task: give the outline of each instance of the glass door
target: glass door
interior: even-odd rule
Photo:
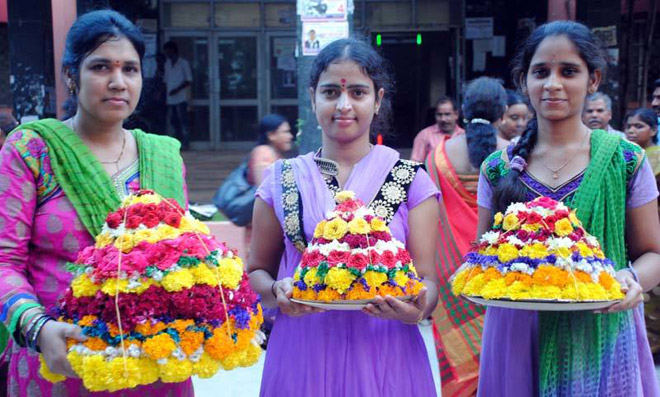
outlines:
[[[260,63],[258,50],[260,38],[254,33],[230,34],[218,33],[216,38],[217,42],[216,75],[215,80],[217,86],[219,118],[219,139],[223,148],[234,147],[251,147],[257,141],[257,128],[261,111],[261,105],[259,99],[262,85],[259,77]]]
[[[268,46],[267,49],[268,69],[266,78],[268,88],[266,109],[273,113],[277,113],[287,118],[292,127],[292,131],[296,134],[296,121],[298,118],[298,106],[297,67],[295,53],[296,36],[291,34],[285,35],[281,33],[275,33],[267,35]]]
[[[193,80],[191,86],[187,89],[188,103],[189,128],[191,136],[191,146],[196,149],[208,148],[213,141],[210,126],[210,110],[211,94],[209,75],[209,41],[208,36],[197,33],[186,34],[182,33],[170,33],[165,35],[165,42],[170,40],[178,44],[179,56],[189,62]],[[172,128],[168,120],[167,125],[170,136]]]

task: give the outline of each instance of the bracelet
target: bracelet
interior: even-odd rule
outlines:
[[[271,285],[271,292],[276,299],[277,299],[277,296],[275,290],[275,285],[277,281],[278,280],[274,280],[272,284]]]
[[[632,275],[634,279],[638,284],[639,282],[639,278],[637,273],[633,267],[631,266],[625,268],[622,270],[626,270],[629,271]]]
[[[404,324],[415,325],[419,325],[424,318],[424,310],[421,310],[419,316],[415,322],[406,323]]]
[[[53,320],[50,316],[46,315],[42,315],[37,322],[34,327],[30,330],[31,334],[28,343],[28,348],[34,351],[41,352],[39,348],[37,343],[39,334],[43,327],[48,321]]]
[[[40,316],[46,313],[40,308],[34,308],[38,310],[33,313],[26,315],[19,320],[19,325],[16,329],[14,333],[14,338],[21,347],[27,347],[27,332],[36,322]]]

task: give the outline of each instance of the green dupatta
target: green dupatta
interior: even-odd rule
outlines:
[[[33,130],[43,138],[48,148],[51,164],[56,180],[75,209],[81,221],[92,236],[99,235],[107,214],[119,207],[121,199],[113,186],[112,180],[101,164],[74,131],[56,119],[45,119],[21,125],[19,128]],[[175,198],[184,209],[186,205],[185,200],[183,172],[183,163],[179,152],[180,143],[173,138],[149,134],[137,129],[132,131],[138,145],[140,181],[141,188],[153,190],[166,198]]]
[[[632,310],[610,314],[597,314],[590,312],[539,312],[540,376],[540,395],[591,395],[607,387],[608,379],[601,379],[608,370],[611,360],[626,360],[626,357],[614,357],[615,346],[620,339],[629,337],[634,320]],[[617,270],[625,268],[628,263],[625,240],[625,228],[627,175],[631,174],[621,149],[620,137],[596,129],[591,136],[591,160],[580,185],[573,198],[567,204],[576,210],[577,215],[587,231],[599,240],[607,257],[614,262]],[[609,373],[609,377],[626,375]]]

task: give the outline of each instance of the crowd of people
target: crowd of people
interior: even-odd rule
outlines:
[[[589,28],[568,20],[541,25],[525,40],[512,64],[516,90],[506,90],[498,80],[482,76],[467,85],[462,106],[446,96],[436,101],[436,124],[419,132],[410,158],[427,166],[401,159],[398,151],[371,142],[390,116],[392,80],[382,56],[367,43],[351,38],[330,42],[315,58],[308,78],[311,104],[323,138],[318,151],[281,161],[291,144],[290,125],[275,114],[262,120],[259,145],[250,154],[247,179],[257,187],[247,268],[252,288],[261,296],[263,306],[276,309],[261,382],[261,396],[436,396],[431,365],[417,324],[433,316],[444,396],[521,396],[660,396],[652,355],[660,346],[660,328],[655,317],[645,325],[642,294],[660,283],[660,229],[657,182],[660,166],[657,138],[660,109],[660,80],[656,82],[651,109],[632,110],[622,121],[623,134],[612,127],[611,100],[597,91],[606,73],[605,56]],[[7,332],[0,335],[9,365],[7,385],[8,395],[88,395],[66,358],[68,339],[87,340],[79,327],[50,317],[49,311],[72,281],[65,264],[75,260],[80,249],[90,245],[107,214],[117,208],[123,196],[140,189],[151,189],[186,206],[187,190],[178,140],[122,127],[136,107],[142,88],[141,66],[146,46],[138,29],[120,14],[105,9],[80,16],[68,32],[63,64],[73,112],[63,121],[48,119],[24,124],[9,135],[0,153],[0,318]],[[448,282],[472,243],[493,226],[493,216],[513,202],[528,201],[541,195],[559,200],[576,209],[585,228],[600,240],[627,297],[601,312],[540,312],[475,306],[450,294]],[[370,204],[394,167],[403,165],[413,171],[406,191],[386,190],[382,207],[391,212],[388,225],[393,237],[405,244],[425,287],[410,301],[378,296],[361,311],[326,311],[292,301],[294,268],[301,260],[304,241],[312,241],[316,225],[335,207],[334,193],[349,189],[362,201]],[[191,381],[155,384],[119,392],[122,396],[194,395]],[[180,68],[179,78],[167,83],[170,96],[177,96],[190,82],[173,46],[168,46],[169,69]],[[39,376],[39,351],[50,371],[68,376],[65,382],[54,385]],[[178,109],[186,105],[172,97],[171,116],[178,119],[184,146],[189,133]],[[649,306],[660,297],[650,296]]]

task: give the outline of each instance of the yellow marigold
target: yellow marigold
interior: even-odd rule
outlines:
[[[560,247],[553,250],[554,254],[562,258],[569,258],[572,254],[572,250],[571,252],[570,248],[564,247]]]
[[[206,234],[206,235],[210,234],[210,230],[208,226],[204,223],[203,222],[196,219],[192,220],[193,230],[199,233]]]
[[[387,229],[387,225],[382,219],[375,217],[371,219],[370,224],[371,230],[378,232],[386,231]]]
[[[254,336],[255,332],[251,330],[247,329],[242,329],[234,328],[236,335],[235,350],[243,350],[247,348]]]
[[[327,302],[340,300],[341,299],[341,295],[335,290],[331,288],[325,288],[325,289],[317,293],[317,300]]]
[[[395,297],[404,295],[402,290],[400,287],[387,284],[382,284],[382,285],[378,287],[378,295],[383,296],[387,296],[387,295]]]
[[[572,226],[570,221],[566,218],[560,220],[555,223],[555,233],[560,236],[565,237],[563,236],[567,236],[573,232],[573,226]]]
[[[576,227],[582,226],[580,221],[577,217],[575,211],[571,211],[569,214],[569,219],[572,224]]]
[[[106,280],[103,284],[101,288],[102,292],[108,295],[115,296],[117,292],[117,290],[121,293],[127,293],[129,290],[128,286],[129,282],[125,279],[116,279],[112,278]]]
[[[182,382],[186,380],[192,376],[193,368],[193,364],[188,360],[169,359],[163,364],[159,364],[160,373],[160,377],[163,382],[168,383],[175,383]]]
[[[488,299],[496,299],[504,297],[507,295],[507,287],[504,278],[498,278],[486,283],[481,289],[480,293],[483,298]]]
[[[363,235],[368,234],[371,230],[370,224],[362,218],[355,218],[348,223],[348,226],[350,233],[355,234]]]
[[[503,219],[504,218],[502,213],[500,212],[499,212],[494,215],[494,226],[498,226],[502,223]]]
[[[104,351],[107,347],[108,346],[105,341],[104,342],[101,338],[95,337],[89,337],[84,343],[83,341],[83,345],[91,350],[96,351]]]
[[[146,194],[148,195],[134,196],[133,195],[132,201],[131,199],[130,205],[137,204],[137,203],[148,204],[158,204],[162,201],[160,197],[156,195],[150,194]]]
[[[165,333],[161,333],[150,338],[143,342],[142,348],[147,356],[155,360],[157,360],[169,357],[176,348],[177,347],[174,341],[169,334]]]
[[[67,378],[63,375],[57,374],[52,372],[47,365],[42,355],[40,355],[40,367],[39,372],[42,377],[52,383],[61,382]]]
[[[85,296],[94,296],[99,289],[100,289],[100,285],[93,283],[85,273],[74,278],[71,283],[72,292],[74,297],[79,298]]]
[[[121,235],[115,240],[114,245],[117,249],[121,250],[123,253],[127,253],[131,251],[133,249],[135,242],[133,238],[133,234],[126,233]]]
[[[257,311],[256,313],[252,313],[252,317],[249,324],[250,329],[254,330],[258,330],[263,322],[264,321],[263,316],[263,310],[261,305],[257,303]]]
[[[165,240],[175,239],[180,236],[182,231],[169,225],[162,225],[154,229],[158,237],[158,241]]]
[[[460,295],[468,279],[468,276],[470,272],[470,269],[466,269],[458,272],[451,282],[452,293],[457,296]]]
[[[485,284],[484,279],[484,274],[480,273],[475,276],[470,278],[463,289],[462,293],[466,295],[473,296],[481,296],[481,291]],[[504,282],[502,278],[502,282]]]
[[[205,263],[199,263],[198,265],[189,269],[194,279],[196,284],[205,284],[214,287],[218,285],[218,278],[215,272],[208,267]]]
[[[328,272],[325,277],[324,281],[329,287],[334,289],[341,294],[342,294],[350,287],[356,276],[346,269],[338,268],[333,266]]]
[[[598,248],[594,248],[593,251],[595,256],[599,259],[604,259],[605,257],[604,253],[603,253],[602,249]]]
[[[83,372],[83,356],[78,353],[74,351],[72,351],[67,354],[67,359],[75,373],[81,376]]]
[[[545,286],[556,286],[562,289],[566,284],[570,282],[568,275],[568,273],[561,269],[557,268],[553,266],[539,266],[535,271],[532,276],[533,282],[534,285]]]
[[[364,278],[370,288],[378,287],[382,284],[387,281],[387,274],[370,270],[364,273],[362,277]]]
[[[110,372],[107,364],[103,356],[99,355],[83,356],[82,371],[81,377],[84,385],[89,391],[101,391],[109,389],[113,384],[115,380],[115,375]]]
[[[316,300],[317,298],[317,293],[311,288],[307,288],[306,290],[302,291],[298,290],[299,292],[298,299],[307,300]]]
[[[408,293],[411,295],[418,295],[419,293],[425,286],[423,283],[416,280],[411,279],[408,284],[407,289]]]
[[[293,280],[295,281],[299,281],[300,279],[301,271],[300,267],[297,267],[294,273]]]
[[[562,293],[562,289],[554,285],[532,285],[531,296],[537,299],[543,299],[552,300],[561,299]]]
[[[113,243],[114,239],[112,236],[106,233],[101,233],[96,237],[95,242],[95,247],[98,248],[102,248],[108,245]]]
[[[141,360],[133,357],[118,357],[111,360],[107,363],[109,373],[113,374],[113,382],[108,386],[108,391],[115,391],[123,389],[132,389],[144,383],[143,382],[141,365]]]
[[[85,315],[78,321],[78,325],[81,327],[88,326],[92,325],[97,318],[95,315]]]
[[[345,190],[338,192],[335,196],[335,200],[337,203],[341,203],[345,201],[350,200],[355,198],[355,193],[352,191],[346,190]]]
[[[161,281],[161,284],[164,289],[169,292],[177,292],[186,289],[191,288],[195,283],[194,277],[191,272],[187,269],[182,269],[177,271],[168,273]]]
[[[503,263],[510,261],[518,257],[519,253],[517,248],[511,244],[507,243],[499,245],[497,252],[498,260]]]
[[[313,286],[319,284],[321,284],[321,279],[318,277],[317,272],[317,268],[309,268],[304,277],[303,280],[307,286]]]
[[[180,340],[179,344],[183,352],[188,356],[195,352],[202,344],[204,341],[204,334],[201,332],[185,331],[180,334]]]
[[[395,274],[394,278],[394,282],[399,286],[404,287],[406,286],[409,280],[409,278],[405,272],[401,271],[397,271]]]
[[[488,283],[492,280],[496,280],[497,279],[502,278],[502,276],[500,272],[494,267],[489,267],[484,273],[484,282]]]
[[[513,300],[527,299],[531,298],[531,286],[521,281],[516,280],[512,284],[507,286],[507,297]]]
[[[317,225],[314,232],[314,238],[319,238],[323,236],[325,226],[327,222],[326,220],[321,220]]]
[[[518,217],[514,214],[513,213],[506,215],[503,220],[503,227],[505,231],[513,230],[517,225],[519,221]]]
[[[247,367],[251,366],[257,363],[262,352],[261,347],[254,344],[250,344],[250,345],[244,352],[243,356],[243,360],[241,364],[242,366]]]
[[[159,380],[160,372],[158,365],[155,361],[145,357],[141,357],[138,363],[140,378],[140,384],[145,385],[153,383]]]
[[[505,276],[505,282],[507,286],[511,286],[513,283],[518,282],[526,286],[531,286],[532,281],[532,277],[526,273],[516,272],[508,272]]]
[[[590,257],[594,255],[594,252],[583,242],[579,242],[575,245],[578,249],[581,256],[586,257]]]
[[[355,283],[352,289],[346,292],[346,300],[353,300],[370,299],[376,296],[376,289],[372,288],[367,292],[364,287],[361,283]]]
[[[243,267],[241,262],[237,261],[232,258],[225,258],[219,261],[219,265],[217,270],[219,279],[223,286],[232,289],[236,289],[243,276]]]
[[[324,230],[323,237],[324,239],[329,240],[341,239],[346,233],[348,229],[348,224],[341,218],[337,217],[326,223]]]
[[[607,299],[622,299],[626,296],[625,295],[621,290],[621,286],[615,279],[611,287],[607,291]]]
[[[206,340],[204,346],[204,350],[214,359],[221,360],[232,352],[234,348],[234,341],[228,333],[228,328],[225,323],[223,326],[214,329],[212,337]]]
[[[199,361],[193,364],[193,373],[201,378],[210,378],[214,376],[218,372],[221,367],[221,361],[213,359],[209,354],[203,353]]]
[[[540,243],[535,243],[533,244],[524,246],[520,251],[520,255],[535,259],[540,259],[545,258],[548,254],[547,248],[544,244]]]

